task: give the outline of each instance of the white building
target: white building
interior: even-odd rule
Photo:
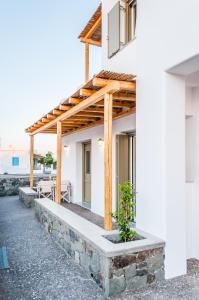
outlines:
[[[29,150],[16,148],[9,146],[11,147],[5,148],[0,148],[0,174],[22,175],[24,175],[29,174],[30,170],[30,155]],[[39,159],[43,156],[36,154],[34,154],[34,174],[42,174],[43,172],[43,166],[39,163]],[[50,171],[54,169],[52,167]]]
[[[0,174],[28,174],[29,172],[30,165],[29,156],[29,151],[27,150],[22,149],[18,149],[11,147],[7,147],[9,148],[0,148]]]
[[[124,73],[136,75],[136,112],[113,121],[112,150],[112,209],[116,210],[118,183],[129,179],[136,183],[137,196],[136,215],[137,227],[166,241],[165,265],[166,279],[186,273],[186,259],[192,257],[199,259],[198,219],[199,213],[199,206],[197,193],[199,189],[199,43],[198,35],[199,21],[198,15],[199,2],[195,0],[184,1],[176,0],[159,1],[155,0],[147,0],[127,1],[125,6],[124,1],[110,0],[102,0],[102,9],[95,14],[80,37],[81,41],[86,43],[86,58],[88,53],[88,44],[102,45],[102,69],[120,73]],[[62,139],[62,178],[71,181],[73,189],[73,201],[90,209],[97,214],[104,215],[104,151],[103,147],[104,131],[104,126],[100,125],[71,133],[67,130]],[[44,130],[55,133],[55,122],[53,117],[66,113],[67,108],[59,106],[41,119],[42,124],[36,123],[26,131],[33,135]],[[74,93],[63,105],[74,103],[79,103]]]

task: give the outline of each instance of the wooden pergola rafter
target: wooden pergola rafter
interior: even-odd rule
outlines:
[[[75,132],[96,126],[104,124],[104,144],[105,192],[105,229],[110,230],[112,227],[112,217],[111,219],[112,203],[112,121],[134,113],[136,109],[136,84],[134,75],[120,74],[112,72],[102,71],[91,80],[85,84],[72,95],[32,125],[25,130],[29,133],[31,141],[31,161],[30,184],[33,185],[33,170],[32,157],[34,141],[33,136],[39,133],[44,133],[57,134],[57,177],[56,200],[59,204],[61,200],[61,195],[60,191],[61,187],[61,142],[62,136],[69,135]]]
[[[97,9],[92,16],[82,31],[79,36],[80,41],[84,43],[91,44],[97,46],[101,46],[102,34],[102,5],[100,4]]]

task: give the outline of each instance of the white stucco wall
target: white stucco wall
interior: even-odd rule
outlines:
[[[187,221],[187,257],[189,258],[194,257],[198,259],[199,257],[199,242],[198,238],[199,234],[199,203],[198,199],[199,189],[199,90],[198,86],[193,88],[189,88],[189,107],[192,107],[189,110],[189,118],[185,120],[187,124],[186,139],[186,164],[187,180],[186,187]]]
[[[199,24],[198,12],[199,8],[199,2],[195,0],[186,1],[176,0],[161,1],[153,0],[138,0],[136,39],[128,45],[111,59],[107,59],[107,13],[117,1],[113,0],[109,1],[103,0],[103,39],[102,60],[105,68],[122,72],[129,72],[137,75],[137,106],[136,123],[137,145],[137,223],[140,228],[156,235],[166,240],[166,278],[186,273],[186,234],[184,233],[186,224],[185,212],[186,208],[185,203],[185,123],[184,119],[185,111],[185,82],[181,77],[166,75],[166,71],[199,53],[199,40],[197,39]],[[187,62],[183,75],[187,75],[193,71],[191,63]]]
[[[103,14],[102,23],[102,69],[109,70],[117,72],[123,72],[131,74],[135,74],[137,73],[136,52],[136,39],[130,42],[120,51],[111,58],[109,60],[108,55],[108,38],[107,40],[108,34],[108,13],[111,9],[118,1],[116,0],[108,0],[110,1],[103,0],[102,3],[102,16]]]
[[[7,149],[0,149],[0,174],[8,173],[9,174],[28,174],[30,170],[29,152],[25,150]],[[19,166],[12,166],[12,157],[18,157],[19,159]]]
[[[104,151],[103,146],[98,145],[98,139],[104,136],[103,130],[103,126],[99,126],[90,129],[67,136],[63,137],[62,142],[62,179],[70,181],[72,185],[73,195],[72,200],[76,203],[82,203],[82,143],[89,140],[91,141],[91,210],[94,212],[103,216],[104,214]],[[116,196],[116,188],[115,184],[116,180],[116,153],[116,135],[121,133],[127,131],[135,130],[135,115],[133,115],[114,121],[113,122],[113,210],[115,210]],[[69,147],[68,151],[64,151],[64,146],[66,143]]]

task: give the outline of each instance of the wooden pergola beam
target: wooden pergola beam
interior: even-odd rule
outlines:
[[[75,116],[91,117],[93,118],[94,117],[95,118],[102,117],[103,114],[101,113],[87,112],[83,111],[79,113]]]
[[[44,125],[44,123],[40,121],[39,121],[35,124]],[[40,128],[41,128],[41,127],[40,126]]]
[[[47,114],[47,119],[52,120],[53,120],[57,117],[51,114]]]
[[[82,90],[81,88],[79,94],[80,92],[80,96],[87,97],[88,97],[92,95],[97,91],[95,90],[82,88]]]
[[[52,131],[45,130],[47,131],[42,132],[42,134],[56,134],[56,130]]]
[[[70,97],[68,100],[69,103],[72,104],[76,105],[82,102],[83,101],[78,98],[76,98]]]
[[[62,128],[77,128],[82,124],[63,124],[62,122]]]
[[[90,117],[86,116],[80,116],[76,115],[72,117],[71,120],[87,121],[92,121],[90,122],[96,121],[96,118],[91,117],[89,116]]]
[[[121,81],[105,79],[100,78],[96,77],[92,80],[93,86],[100,87],[102,88],[103,87],[113,82],[117,82],[120,86],[121,91],[122,90],[126,90],[135,91],[136,89],[136,83],[134,82]]]
[[[135,102],[136,100],[136,95],[127,95],[123,93],[118,93],[120,94],[114,94],[113,96],[113,100],[118,100],[122,101]]]
[[[113,108],[117,109],[125,107],[129,108],[129,104],[125,103],[121,101],[122,102],[113,101]],[[94,105],[96,106],[94,107],[99,107],[103,108],[104,106],[104,100],[100,101]]]
[[[80,128],[72,130],[68,133],[63,134],[62,136],[66,136],[74,132],[76,132],[83,131],[83,130],[91,128],[104,124],[104,120],[99,120],[97,121],[92,123],[86,124],[85,123],[83,124],[85,125]],[[128,110],[129,111],[121,112],[113,116],[113,120],[116,120],[122,118],[131,114],[134,114],[136,112],[136,108],[135,107]]]
[[[65,111],[69,111],[67,110],[71,109],[71,106],[63,105],[65,104],[60,104],[59,106],[59,110]]]
[[[106,86],[102,88],[99,90],[94,94],[77,105],[71,108],[70,110],[63,113],[54,120],[53,120],[39,128],[33,132],[29,133],[32,135],[36,134],[51,127],[56,124],[57,121],[62,121],[65,119],[67,119],[82,111],[83,110],[84,110],[90,106],[94,105],[102,99],[107,92],[109,93],[113,93],[120,90],[120,85],[117,81],[109,83],[107,86]]]
[[[48,123],[50,120],[44,117],[43,119],[42,117],[42,122],[44,123]]]
[[[113,100],[129,101],[132,102],[136,101],[136,95],[127,95],[124,93],[116,93],[118,94],[113,94]],[[87,89],[82,88],[81,90],[80,88],[80,96],[87,97],[91,96],[92,95],[97,92],[95,91],[97,90]]]
[[[88,39],[82,38],[80,38],[80,41],[84,43],[88,43],[88,44],[100,47],[102,46],[102,42],[101,41],[97,41],[90,38],[91,39],[86,38]]]
[[[63,112],[57,109],[53,109],[53,115],[58,115],[58,116],[62,114]]]
[[[75,124],[79,125],[84,124],[84,121],[74,120],[67,119],[66,121],[62,121],[62,124],[65,125],[65,124],[68,125],[75,125]]]
[[[87,39],[91,38],[91,37],[97,29],[97,28],[101,26],[102,18],[101,14],[99,17],[95,22],[91,28],[87,33],[84,38]]]

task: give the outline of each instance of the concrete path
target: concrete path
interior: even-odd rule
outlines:
[[[10,267],[10,271],[0,270],[0,300],[30,300],[34,299],[39,300],[65,300],[72,299],[76,300],[83,299],[87,300],[94,299],[104,299],[102,291],[95,283],[84,271],[80,266],[75,263],[58,247],[37,221],[34,215],[34,211],[24,207],[17,197],[2,197],[0,200],[0,245],[7,245],[7,251]]]
[[[88,300],[93,300],[104,299],[102,291],[97,286],[93,280],[89,278],[82,268],[73,262],[59,247],[43,229],[34,216],[34,211],[26,208],[20,202],[17,197],[8,197],[6,198],[0,198],[0,245],[7,245],[8,257],[10,267],[9,271],[0,271],[0,300],[66,300],[70,299],[79,300],[83,299]],[[190,260],[188,267],[188,274],[175,279],[163,282],[157,285],[153,285],[148,288],[135,292],[129,291],[112,298],[115,300],[199,300],[199,261],[194,260]]]

